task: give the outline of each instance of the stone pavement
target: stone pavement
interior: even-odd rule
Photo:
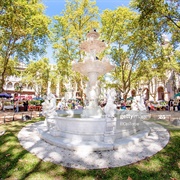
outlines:
[[[28,111],[24,112],[24,111],[16,113],[13,111],[0,111],[0,124],[13,121],[18,120],[22,120],[23,116],[27,115],[31,117],[31,118],[35,118],[40,116],[42,112],[40,111]],[[173,121],[175,119],[180,119],[180,111],[150,111],[149,113],[152,119],[153,118],[160,120],[164,120]]]
[[[37,111],[24,111],[16,113],[13,111],[0,111],[0,124],[4,123],[18,120],[22,120],[23,116],[27,115],[32,118],[38,117],[39,116],[41,112]]]
[[[166,120],[173,121],[175,119],[180,119],[180,111],[150,111],[149,113],[151,114],[151,118]]]
[[[47,128],[44,126],[44,122],[39,122],[31,124],[25,127],[19,132],[18,137],[20,143],[24,148],[44,161],[49,161],[53,163],[62,165],[62,166],[80,169],[97,169],[123,166],[134,163],[151,156],[155,154],[166,146],[169,141],[169,134],[167,130],[161,126],[157,124],[150,122],[144,122],[150,127],[150,132],[148,136],[141,141],[136,141],[133,143],[128,143],[122,142],[122,147],[118,149],[102,151],[87,151],[87,149],[75,150],[70,150],[58,147],[48,143],[41,139],[39,136],[37,128],[42,128],[40,129]]]
[[[37,117],[42,113],[39,111],[32,111],[22,112],[14,113],[14,111],[0,111],[0,124],[5,122],[9,122],[13,120],[22,120],[22,116],[27,114],[28,115],[31,117]],[[149,114],[150,114],[152,118],[162,119],[172,121],[175,119],[180,119],[180,111],[176,112],[178,111],[150,111]]]
[[[152,122],[145,122],[150,128],[151,131],[149,135],[141,141],[136,142],[132,143],[127,142],[126,146],[123,144],[124,147],[118,149],[103,151],[88,151],[84,150],[78,151],[79,150],[74,151],[58,147],[45,142],[44,140],[40,139],[37,129],[39,127],[43,128],[43,121],[34,123],[25,127],[19,132],[18,136],[20,143],[25,149],[34,154],[39,158],[45,161],[49,161],[53,163],[62,165],[62,166],[81,169],[97,169],[113,167],[118,167],[134,163],[141,160],[151,156],[155,154],[166,146],[169,141],[169,134],[167,130],[161,126]],[[163,119],[169,120],[180,119],[180,112],[158,111],[151,111],[150,114],[152,118]],[[22,120],[22,116],[26,113],[22,112],[16,113],[7,111],[9,112],[0,112],[0,123],[3,123],[5,117],[6,122],[12,121],[14,116],[14,120]],[[41,112],[26,112],[28,114],[33,116],[31,117],[38,117]]]

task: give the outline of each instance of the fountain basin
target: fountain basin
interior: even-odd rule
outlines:
[[[136,117],[133,111],[133,116],[129,116],[128,111],[121,111],[116,116],[118,117],[111,118],[107,118],[103,117],[99,118],[92,117],[86,118],[60,117],[51,117],[45,119],[48,125],[55,128],[50,128],[45,131],[39,131],[39,135],[42,139],[51,144],[61,147],[73,150],[80,148],[85,148],[85,147],[94,151],[99,150],[107,150],[111,149],[118,148],[118,142],[119,142],[127,138],[130,139],[131,143],[135,141],[139,141],[144,138],[148,135],[150,131],[148,127],[143,123],[142,119],[146,114],[142,112],[136,112]]]

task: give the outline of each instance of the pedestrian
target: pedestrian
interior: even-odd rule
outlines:
[[[178,111],[180,111],[180,99],[177,105]]]
[[[17,101],[19,100],[15,101],[15,112],[19,112],[19,101]]]
[[[28,109],[28,100],[27,100],[23,102],[24,110],[25,111],[29,110]]]
[[[60,99],[57,105],[57,109],[60,110],[64,109],[63,108],[62,102],[61,99]]]
[[[168,103],[168,107],[169,111],[173,111],[173,100],[171,98]]]

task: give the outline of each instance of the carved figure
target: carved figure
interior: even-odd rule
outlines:
[[[114,103],[116,97],[116,93],[115,89],[108,89],[107,92],[107,103],[105,107],[104,106],[104,111],[107,117],[114,117],[115,116],[115,112],[116,106]]]
[[[57,116],[56,107],[56,100],[55,96],[51,93],[49,93],[46,97],[45,95],[45,100],[42,104],[43,109],[42,114],[46,117],[45,120],[45,124],[47,125],[48,129],[52,135],[56,136],[57,135],[58,135],[57,131],[58,131],[57,127],[58,127],[56,124],[56,120],[53,118]]]
[[[146,107],[145,106],[143,97],[139,97],[138,99],[138,97],[134,97],[133,100],[133,101],[131,105],[131,109],[137,111],[137,110],[142,111],[146,111]]]
[[[49,94],[45,97],[45,100],[42,104],[43,111],[42,112],[45,117],[52,117],[57,116],[56,107],[56,100],[55,96],[51,93]]]

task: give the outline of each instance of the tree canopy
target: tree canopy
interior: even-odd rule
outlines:
[[[35,55],[45,53],[45,47],[49,32],[48,27],[51,20],[43,13],[45,8],[43,4],[38,2],[40,0],[0,0],[0,33],[1,37],[0,44],[0,56],[3,60],[1,65],[2,67],[0,74],[2,79],[2,83],[0,87],[0,91],[3,91],[4,80],[8,65],[10,59],[18,59],[18,61],[22,61],[26,60],[27,61],[31,58],[35,57]]]
[[[95,1],[85,0],[80,0],[82,1],[77,0],[71,1],[73,0],[69,0],[67,1],[66,2],[66,8],[62,13],[62,15],[56,16],[54,18],[52,32],[53,35],[52,40],[54,51],[54,57],[56,58],[57,62],[57,67],[60,75],[64,81],[66,81],[65,77],[68,77],[69,80],[78,81],[80,86],[81,83],[82,85],[81,81],[83,77],[77,73],[73,72],[71,66],[72,61],[82,61],[83,56],[83,52],[81,51],[80,50],[79,46],[80,44],[85,38],[86,33],[93,28],[97,28],[99,27],[98,14],[98,8]]]
[[[147,1],[141,0],[133,0],[131,3],[131,7],[136,10],[140,13],[139,24],[140,24],[142,28],[147,28],[151,27],[155,36],[156,36],[157,41],[161,42],[162,34],[164,33],[171,34],[171,41],[175,48],[179,45],[180,39],[179,31],[180,29],[180,5],[179,1],[175,0],[156,0],[158,1],[150,0],[145,0]]]

